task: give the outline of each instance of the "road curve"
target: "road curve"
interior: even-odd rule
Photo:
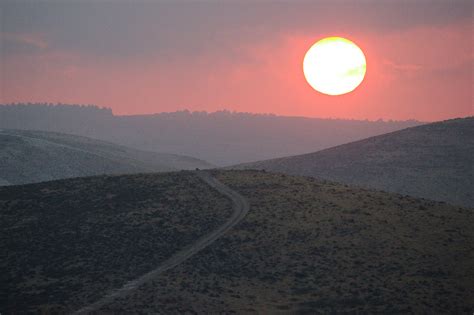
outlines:
[[[140,286],[159,275],[161,273],[178,265],[208,246],[220,237],[245,217],[249,210],[249,205],[246,199],[238,193],[222,183],[205,171],[196,171],[195,174],[212,187],[233,201],[233,213],[229,219],[215,230],[200,238],[194,243],[176,253],[158,266],[158,267],[134,280],[130,281],[120,288],[112,291],[107,294],[99,300],[94,303],[84,307],[72,314],[87,314],[98,310],[103,306],[112,302],[116,299],[127,295]]]

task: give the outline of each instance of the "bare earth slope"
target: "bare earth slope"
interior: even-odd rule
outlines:
[[[235,169],[262,169],[290,174],[310,176],[351,184],[441,201],[474,208],[474,117],[460,119],[456,119],[414,127],[308,154],[244,164],[231,167]]]
[[[106,142],[79,136],[48,132],[38,131],[10,130],[0,129],[0,185],[21,184],[73,177],[106,174],[115,174],[178,170],[183,169],[208,168],[212,166],[204,161],[190,157],[142,151]]]
[[[152,281],[141,286],[137,291],[102,308],[103,313],[127,314],[146,313],[180,314],[191,313],[289,313],[326,314],[343,313],[376,314],[406,313],[429,314],[471,314],[474,309],[474,229],[474,214],[471,210],[431,201],[378,191],[369,190],[308,178],[252,171],[227,171],[213,173],[220,181],[247,198],[251,209],[242,221],[206,249]]]

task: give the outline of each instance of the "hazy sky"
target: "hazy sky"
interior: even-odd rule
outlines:
[[[402,119],[437,120],[473,114],[473,6],[470,1],[382,1],[166,1],[19,1],[1,2],[0,57],[0,103],[30,101],[96,104],[113,108],[115,114],[152,113],[182,109],[215,111],[224,108],[237,111],[262,112],[290,115],[366,119]],[[302,63],[305,52],[316,41],[325,36],[342,36],[350,39],[361,47],[367,57],[367,74],[363,83],[352,93],[341,96],[325,96],[313,90],[305,81],[302,70]]]

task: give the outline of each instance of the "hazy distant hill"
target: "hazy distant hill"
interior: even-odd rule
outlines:
[[[0,128],[43,130],[74,134],[100,139],[144,150],[171,153],[196,157],[221,166],[310,152],[421,124],[413,121],[398,122],[343,120],[339,120],[238,113],[223,111],[213,113],[185,111],[152,115],[114,116],[111,110],[90,106],[70,106],[66,105],[50,106],[43,104],[33,104],[29,105],[0,105]]]
[[[212,166],[201,160],[195,159],[190,157],[141,151],[123,146],[79,136],[39,131],[13,130],[0,129],[0,185],[19,184],[81,176],[88,176],[102,174],[115,174],[144,172],[167,171],[182,169],[208,168]]]
[[[250,211],[239,223],[211,245],[188,260],[140,286],[129,295],[104,306],[98,314],[218,314],[222,313],[353,314],[470,314],[474,306],[474,255],[474,211],[441,203],[308,178],[253,171],[219,171],[212,174],[248,199]],[[0,282],[2,286],[0,297],[0,312],[5,313],[68,313],[90,304],[111,290],[155,268],[174,253],[214,230],[231,215],[232,205],[229,200],[199,180],[192,172],[90,177],[0,188]]]
[[[455,119],[411,128],[339,146],[314,153],[239,165],[232,168],[241,169],[263,169],[291,174],[305,175],[410,195],[467,206],[474,207],[474,117]]]

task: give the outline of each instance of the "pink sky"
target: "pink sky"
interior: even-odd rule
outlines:
[[[326,27],[309,31],[280,28],[270,36],[249,40],[237,37],[234,43],[230,39],[220,48],[203,50],[191,44],[174,54],[151,50],[141,56],[99,55],[84,50],[57,45],[47,31],[2,33],[1,41],[30,47],[30,49],[2,55],[1,103],[20,102],[52,102],[94,104],[112,108],[115,114],[142,114],[185,109],[214,111],[221,109],[259,113],[273,113],[281,115],[359,119],[412,119],[431,121],[473,115],[472,80],[473,59],[472,42],[472,19],[464,19],[441,24],[429,23],[388,31],[354,28],[338,28],[332,33]],[[367,61],[367,74],[365,80],[354,92],[340,96],[326,96],[315,91],[305,81],[302,70],[302,60],[307,49],[316,41],[327,36],[343,36],[357,43],[365,53]]]

